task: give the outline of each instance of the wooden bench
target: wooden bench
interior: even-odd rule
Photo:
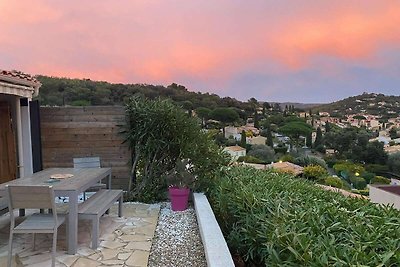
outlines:
[[[93,195],[85,201],[79,205],[78,211],[78,215],[80,219],[88,219],[92,220],[92,248],[95,249],[97,248],[99,240],[99,220],[102,215],[118,200],[119,200],[119,204],[118,215],[121,218],[122,214],[123,190],[110,190],[102,189]]]

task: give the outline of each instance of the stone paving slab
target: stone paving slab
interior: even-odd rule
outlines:
[[[84,220],[79,220],[78,241],[78,250],[76,255],[67,255],[66,248],[65,225],[60,226],[58,233],[58,237],[56,262],[56,266],[63,267],[101,267],[105,266],[136,267],[147,267],[149,254],[160,210],[160,204],[123,203],[123,213],[124,217],[120,218],[117,215],[117,205],[113,206],[109,215],[105,215],[101,218],[100,225],[100,244],[97,250],[90,249],[91,241],[91,225],[90,221]],[[18,234],[14,235],[13,256],[13,266],[45,267],[51,265],[51,254],[52,234],[36,234],[36,250],[32,251],[32,234]],[[5,214],[0,217],[0,266],[6,266],[8,251],[9,227],[9,215]],[[61,207],[60,210],[65,209],[65,207]]]

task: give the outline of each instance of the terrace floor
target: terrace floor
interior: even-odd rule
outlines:
[[[100,227],[100,244],[97,250],[90,249],[91,237],[91,221],[79,220],[78,245],[78,250],[76,255],[68,255],[66,252],[66,246],[65,225],[60,226],[58,236],[56,266],[68,267],[121,266],[143,267],[147,266],[151,246],[158,219],[160,208],[159,204],[124,203],[123,210],[124,217],[120,218],[117,215],[117,206],[111,208],[110,215],[105,215],[101,218]],[[32,251],[32,234],[16,234],[14,237],[13,254],[15,254],[13,261],[13,266],[21,266],[42,267],[51,265],[51,234],[36,234],[36,250]],[[10,220],[8,214],[0,215],[0,266],[7,266],[8,245]],[[65,209],[64,206],[59,209]]]

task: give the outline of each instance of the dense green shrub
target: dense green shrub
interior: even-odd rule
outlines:
[[[246,154],[249,156],[251,156],[257,158],[263,162],[265,163],[269,163],[274,162],[276,158],[274,149],[266,145],[252,145],[251,150]]]
[[[337,188],[344,189],[345,187],[344,181],[341,178],[337,177],[329,176],[324,179],[324,184],[330,186]]]
[[[327,169],[327,166],[326,161],[318,157],[312,156],[301,156],[295,158],[294,163],[301,166],[316,165],[318,165],[324,168],[325,169]]]
[[[278,147],[274,147],[274,150],[276,154],[286,154],[287,152],[288,147],[286,146],[279,147],[278,145]]]
[[[313,180],[317,180],[324,179],[328,174],[328,173],[325,168],[322,167],[318,165],[310,165],[303,168],[303,176],[308,179]]]
[[[352,175],[352,176],[349,177],[349,179],[355,189],[362,190],[366,188],[367,184],[366,180],[362,177]]]
[[[338,161],[338,159],[336,157],[332,156],[327,156],[325,157],[324,158],[324,159],[328,167],[332,168]]]
[[[294,161],[295,160],[293,156],[289,154],[286,154],[279,158],[280,161],[285,162],[289,162],[293,163]]]
[[[388,160],[388,165],[391,172],[396,173],[400,175],[400,152],[399,152],[389,155]]]
[[[263,161],[255,157],[251,156],[240,156],[237,160],[238,162],[242,162],[251,163],[260,164],[264,163]]]
[[[165,178],[168,172],[174,168],[178,159],[187,159],[190,163],[192,172],[197,178],[195,188],[206,190],[213,184],[214,174],[222,166],[229,162],[218,146],[213,142],[208,134],[202,131],[197,120],[187,115],[184,111],[169,100],[161,99],[150,100],[140,96],[136,96],[129,99],[126,105],[126,112],[124,130],[125,137],[132,154],[132,161],[131,178],[128,186],[131,198],[147,202],[151,202],[159,200],[167,189]]]
[[[365,165],[365,171],[371,172],[377,174],[383,174],[389,171],[389,167],[387,165],[373,164],[369,164]]]
[[[344,161],[346,162],[340,161],[333,166],[333,168],[336,173],[336,174],[340,175],[344,173],[348,174],[347,175],[359,173],[360,174],[364,172],[365,171],[363,166],[361,164],[357,164],[350,162]]]
[[[241,167],[235,167],[224,172],[218,180],[215,189],[210,196],[212,206],[232,253],[238,253],[252,266],[396,266],[400,261],[400,212],[392,208],[378,206],[366,200],[346,197],[338,193],[325,191],[306,180],[293,178],[293,176]]]
[[[376,176],[371,180],[371,184],[390,184],[391,180],[382,176]]]
[[[367,172],[362,173],[361,175],[365,180],[367,183],[368,184],[370,183],[372,179],[376,176],[375,173]]]

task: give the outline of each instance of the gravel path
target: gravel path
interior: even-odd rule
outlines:
[[[202,243],[198,228],[195,211],[191,206],[186,211],[178,212],[173,212],[170,208],[170,203],[162,203],[160,214],[149,258],[148,267],[180,267],[193,266],[198,267],[207,266]]]

